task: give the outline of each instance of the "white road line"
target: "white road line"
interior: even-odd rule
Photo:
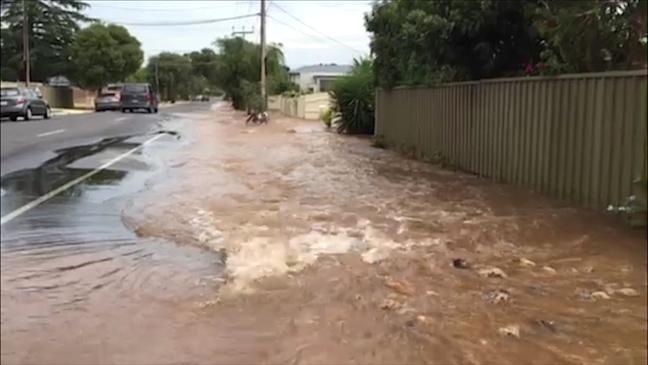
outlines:
[[[52,198],[66,190],[80,183],[124,158],[132,154],[144,146],[164,136],[164,134],[158,134],[136,147],[126,152],[107,162],[96,169],[85,174],[47,193],[6,215],[0,219],[0,225],[3,225],[19,216]]]
[[[122,117],[115,119],[115,122],[120,122],[125,120],[129,117]]]
[[[37,137],[43,137],[52,135],[62,133],[66,131],[65,129],[60,129],[56,130],[39,134],[38,133]]]

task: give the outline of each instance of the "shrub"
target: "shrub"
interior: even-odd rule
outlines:
[[[374,79],[371,60],[367,59],[355,59],[351,74],[336,81],[330,93],[333,107],[333,122],[337,127],[338,133],[359,134],[373,134],[374,130],[374,107],[375,98]]]
[[[329,108],[327,108],[320,113],[320,119],[323,121],[327,128],[330,128],[332,124],[333,115],[333,111]]]

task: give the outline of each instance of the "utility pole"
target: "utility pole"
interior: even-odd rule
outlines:
[[[25,83],[28,88],[30,85],[30,61],[29,38],[29,25],[28,14],[26,4],[26,0],[22,0],[23,10],[23,27],[22,31],[23,45],[23,56],[25,64]]]
[[[266,108],[266,76],[265,63],[266,51],[265,47],[266,39],[265,40],[266,32],[266,23],[265,25],[266,17],[265,0],[261,0],[261,10],[260,14],[261,18],[260,23],[260,36],[261,58],[261,73],[260,78],[261,96],[262,104],[261,111],[264,112]]]
[[[232,34],[231,32],[232,37],[241,36],[242,36],[244,39],[246,35],[255,33],[254,32],[254,28],[253,26],[251,31],[247,31],[245,30],[245,26],[243,26],[241,31],[235,31],[235,27],[233,25],[232,30]]]

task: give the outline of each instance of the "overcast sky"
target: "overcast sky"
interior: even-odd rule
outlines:
[[[330,1],[317,1],[303,0],[283,1],[269,1],[267,27],[267,41],[282,44],[287,64],[292,68],[313,64],[327,63],[350,64],[355,57],[369,54],[369,36],[364,27],[364,14],[370,10],[371,2],[367,0]],[[259,0],[147,1],[86,0],[92,7],[85,12],[92,17],[119,24],[124,23],[178,22],[231,17],[260,12]],[[209,24],[174,26],[158,26],[124,25],[141,42],[146,58],[162,51],[187,52],[213,46],[214,39],[231,35],[233,26],[238,32],[243,27],[250,32],[254,26],[254,33],[246,36],[248,40],[259,41],[259,17],[248,18]]]

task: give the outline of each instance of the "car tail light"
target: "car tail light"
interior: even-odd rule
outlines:
[[[147,100],[148,102],[152,102],[153,99],[151,94],[147,94]]]
[[[124,101],[124,95],[120,95],[120,96],[119,100],[122,101]]]

